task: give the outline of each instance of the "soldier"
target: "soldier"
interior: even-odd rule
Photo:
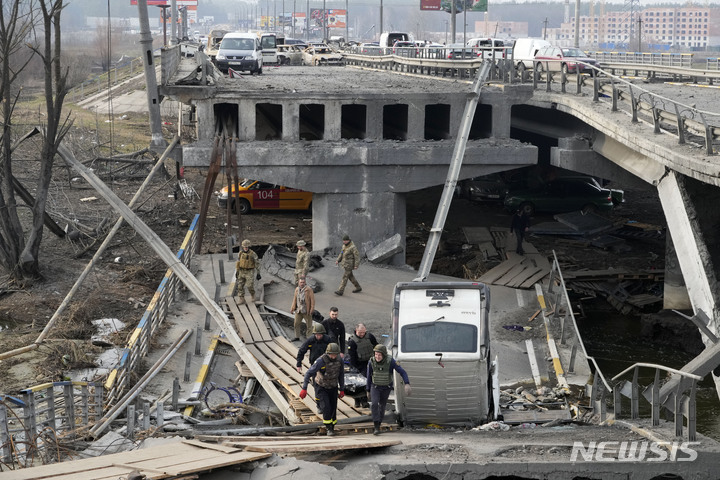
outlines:
[[[323,416],[323,423],[326,427],[328,436],[335,436],[334,427],[337,422],[336,414],[338,398],[342,399],[344,395],[344,363],[339,359],[340,347],[335,343],[330,343],[327,347],[325,352],[312,366],[305,374],[302,389],[299,395],[302,400],[307,396],[307,387],[310,379],[314,378],[315,388],[315,395],[318,406]]]
[[[301,336],[301,332],[304,319],[305,321],[305,333],[303,337],[308,335],[313,321],[311,316],[315,306],[314,291],[307,285],[304,275],[298,279],[298,285],[295,290],[291,308],[291,314],[294,314],[294,329],[295,337],[292,341],[297,341]]]
[[[343,295],[346,284],[348,280],[355,286],[353,293],[357,293],[363,290],[362,289],[358,281],[354,278],[353,270],[358,268],[360,263],[360,256],[358,250],[348,235],[344,235],[342,240],[343,244],[342,250],[336,261],[336,265],[341,264],[344,270],[344,274],[339,287],[334,293],[339,296]]]
[[[371,410],[374,426],[374,435],[380,435],[380,426],[384,418],[386,404],[390,393],[393,388],[393,371],[396,371],[401,376],[404,383],[404,389],[407,396],[411,395],[412,391],[407,373],[388,353],[386,346],[378,343],[374,348],[374,356],[368,363],[366,378],[367,380],[366,391],[370,394],[371,404]]]
[[[307,275],[309,268],[309,253],[306,247],[306,242],[303,240],[299,240],[296,242],[297,250],[296,261],[294,273],[295,279],[295,284],[297,285],[300,277],[304,277]]]
[[[246,284],[249,293],[253,302],[255,301],[255,296],[254,281],[261,278],[260,274],[257,270],[259,266],[259,259],[256,253],[250,249],[251,243],[248,239],[244,239],[241,244],[242,248],[238,255],[238,259],[236,263],[236,286],[240,304],[245,303],[244,292]]]

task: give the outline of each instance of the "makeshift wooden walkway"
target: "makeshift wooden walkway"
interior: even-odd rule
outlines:
[[[248,350],[261,366],[270,379],[281,387],[297,417],[304,423],[318,422],[322,418],[316,414],[318,410],[313,394],[309,395],[304,399],[300,399],[299,395],[305,374],[298,373],[296,369],[296,360],[298,348],[284,337],[272,336],[255,304],[251,303],[238,304],[235,297],[229,296],[224,299],[223,306]],[[354,406],[354,400],[346,397],[338,400],[337,418],[342,419],[358,417],[371,414],[369,410]],[[241,376],[251,376],[250,372],[237,363]],[[310,367],[307,357],[303,360],[302,371],[306,372]]]
[[[246,451],[242,448],[201,442],[196,440],[183,440],[153,447],[97,457],[10,471],[3,471],[0,476],[4,480],[38,480],[42,479],[65,480],[116,480],[120,478],[127,478],[129,474],[136,471],[145,475],[147,479],[162,479],[187,475],[223,467],[262,459],[271,456],[270,452]],[[196,478],[194,475],[184,478]]]
[[[550,265],[546,257],[540,254],[534,246],[528,242],[523,242],[524,256],[515,253],[515,236],[510,234],[509,229],[492,227],[490,231],[496,249],[507,259],[498,265],[483,274],[478,280],[483,283],[523,289],[530,288],[550,273]]]

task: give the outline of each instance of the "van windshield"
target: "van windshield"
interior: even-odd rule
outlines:
[[[255,50],[255,40],[248,38],[224,38],[221,44],[221,48],[225,50]]]
[[[413,324],[402,327],[400,342],[401,351],[405,353],[442,352],[473,353],[477,352],[478,336],[478,329],[476,325],[438,321],[425,323]]]

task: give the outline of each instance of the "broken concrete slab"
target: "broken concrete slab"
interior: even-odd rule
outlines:
[[[464,226],[462,230],[466,238],[467,243],[478,244],[489,242],[493,242],[493,237],[491,233],[489,228],[485,227],[472,227]]]
[[[385,240],[367,252],[367,257],[370,262],[375,263],[383,263],[390,260],[395,255],[403,251],[404,247],[401,235],[400,234],[396,234]]]
[[[612,229],[614,225],[613,222],[606,218],[591,212],[587,213],[583,213],[578,211],[561,214],[558,214],[553,217],[559,222],[585,235],[589,235]]]

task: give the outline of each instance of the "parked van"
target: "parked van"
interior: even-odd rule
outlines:
[[[500,39],[490,38],[482,37],[484,38],[471,38],[466,42],[466,46],[475,49],[478,56],[484,59],[496,59],[505,58],[505,48],[504,41]]]
[[[212,62],[215,62],[219,47],[223,37],[228,33],[226,30],[218,29],[213,29],[208,36],[207,44],[205,52],[208,56]]]
[[[392,48],[396,42],[403,41],[410,42],[414,42],[413,36],[409,33],[405,32],[383,32],[380,36],[379,45],[385,52],[387,48]]]
[[[518,70],[522,71],[528,68],[533,68],[535,55],[542,48],[551,44],[545,40],[538,38],[518,38],[513,45],[513,61],[515,66]]]
[[[494,375],[497,379],[496,365],[491,363],[489,322],[490,292],[486,285],[478,282],[400,282],[394,288],[392,313],[393,331],[392,348],[394,358],[408,373],[412,386],[412,396],[406,396],[403,388],[397,388],[401,381],[400,375],[395,374],[395,390],[398,421],[403,424],[476,425],[494,418],[498,396],[493,393]]]
[[[227,73],[229,68],[238,71],[248,71],[252,73],[262,74],[263,58],[259,38],[256,34],[248,33],[228,33],[223,38],[220,44],[216,58],[216,65],[223,73]]]
[[[258,33],[262,50],[263,64],[278,64],[277,48],[278,42],[278,38],[277,34],[273,33],[262,33]],[[284,37],[283,40],[284,43]]]

